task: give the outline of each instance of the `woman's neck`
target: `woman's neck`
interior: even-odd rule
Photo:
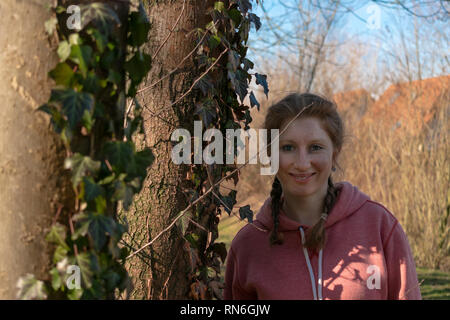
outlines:
[[[324,210],[324,202],[327,190],[325,188],[325,192],[321,192],[306,198],[300,197],[294,195],[284,194],[283,199],[282,209],[289,218],[300,223],[300,224],[308,226],[312,226],[316,224]]]

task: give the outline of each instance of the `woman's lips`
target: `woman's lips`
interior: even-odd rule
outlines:
[[[294,179],[297,182],[302,183],[306,183],[310,181],[313,175],[314,177],[315,173],[311,173],[313,174],[290,174]]]

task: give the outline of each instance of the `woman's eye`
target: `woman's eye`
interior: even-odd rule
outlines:
[[[292,145],[285,145],[280,148],[284,151],[291,151],[293,147]]]
[[[318,145],[314,145],[312,146],[313,150],[318,150],[322,149],[322,147]]]

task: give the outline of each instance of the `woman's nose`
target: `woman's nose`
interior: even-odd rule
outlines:
[[[302,171],[309,169],[310,167],[310,158],[306,150],[299,148],[299,151],[296,156],[295,159],[294,165],[297,170]]]

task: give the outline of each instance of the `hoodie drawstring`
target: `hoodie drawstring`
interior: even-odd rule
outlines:
[[[322,293],[322,259],[323,253],[322,248],[319,252],[318,267],[318,284],[317,293],[316,290],[316,284],[314,275],[310,261],[307,249],[304,245],[306,241],[304,231],[302,227],[299,227],[303,247],[303,251],[309,272],[311,281],[314,300],[323,300]]]

